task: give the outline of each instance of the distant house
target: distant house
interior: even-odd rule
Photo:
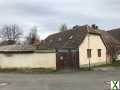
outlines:
[[[118,29],[113,29],[108,31],[109,34],[111,35],[120,42],[120,28],[116,28]]]
[[[52,48],[56,49],[56,61],[57,67],[58,69],[65,68],[77,68],[87,66],[90,64],[90,65],[94,65],[110,63],[111,62],[112,54],[113,54],[112,51],[113,50],[112,46],[116,44],[117,43],[119,43],[112,38],[106,31],[100,30],[97,27],[93,26],[83,25],[85,26],[76,26],[69,30],[58,33],[53,34],[47,37],[44,41],[44,45],[50,48]]]
[[[120,28],[116,28],[118,29],[113,29],[108,31],[108,33],[112,36],[120,43]],[[119,44],[117,45],[116,46],[116,50],[117,48],[116,53],[117,60],[120,60],[120,44]]]

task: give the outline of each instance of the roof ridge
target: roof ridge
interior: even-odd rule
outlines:
[[[54,33],[48,36],[47,38],[51,36],[63,33],[68,32],[75,30],[74,27],[76,26],[73,26],[73,27],[64,31],[60,32]],[[89,27],[91,27],[89,25],[85,24],[86,25],[84,25],[79,26],[78,24],[79,28],[86,27],[84,28]],[[77,28],[77,30],[78,30],[78,29]]]
[[[120,30],[120,28],[115,28],[107,31],[110,32],[108,31]]]

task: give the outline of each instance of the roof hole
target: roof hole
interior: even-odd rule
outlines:
[[[69,38],[70,39],[74,38],[73,37],[72,34]]]

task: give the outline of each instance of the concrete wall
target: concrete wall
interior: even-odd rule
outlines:
[[[24,54],[26,53],[20,54],[22,53],[18,54],[4,54],[0,53],[0,67],[3,68],[51,68],[56,69],[56,53],[28,53]]]
[[[100,36],[98,35],[90,34],[86,36],[79,48],[79,59],[80,67],[86,65],[90,64],[89,63],[89,59],[90,59],[90,63],[94,65],[97,64],[106,63],[106,48]],[[93,49],[91,51],[92,55],[91,58],[88,58],[87,55],[87,49]],[[98,49],[101,49],[101,57],[98,57]]]

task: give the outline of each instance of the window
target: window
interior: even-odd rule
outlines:
[[[87,49],[87,57],[90,58],[91,58],[91,49]]]
[[[98,57],[101,57],[101,49],[98,49]]]

